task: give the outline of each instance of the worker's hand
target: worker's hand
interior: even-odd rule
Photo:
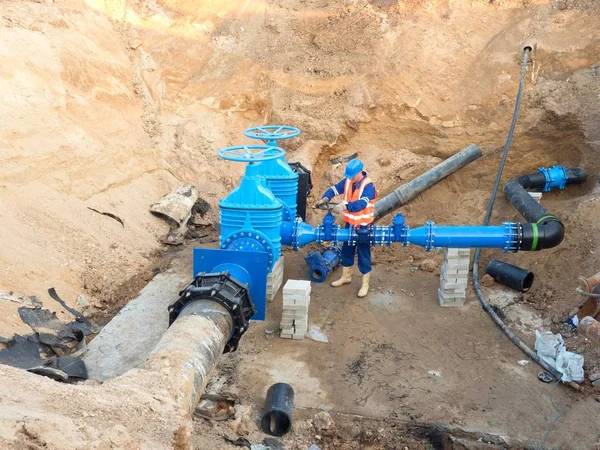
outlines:
[[[314,204],[313,208],[316,209],[322,206],[327,205],[330,201],[330,199],[326,197],[323,197],[323,198]]]
[[[347,206],[347,202],[343,201],[345,202],[341,202],[334,206],[334,208],[330,211],[334,214],[338,215],[342,213],[346,208]]]

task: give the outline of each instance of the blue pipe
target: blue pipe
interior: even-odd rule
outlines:
[[[413,229],[406,225],[404,218],[401,214],[395,215],[392,226],[376,226],[369,228],[342,228],[332,223],[328,216],[321,225],[316,228],[298,219],[294,222],[282,222],[281,233],[282,244],[292,246],[296,249],[314,242],[321,244],[325,242],[330,242],[334,244],[346,242],[352,245],[363,242],[381,246],[388,246],[392,243],[397,242],[405,246],[411,244],[422,246],[428,251],[435,247],[468,248],[500,248],[507,252],[518,250],[521,232],[521,224],[508,222],[498,226],[436,226],[433,222],[429,222],[424,226]]]

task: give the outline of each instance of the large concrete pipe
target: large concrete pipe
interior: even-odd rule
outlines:
[[[178,318],[168,329],[144,365],[144,369],[148,371],[148,375],[156,374],[159,379],[168,380],[168,389],[171,395],[176,401],[180,410],[191,414],[197,405],[208,380],[210,374],[231,335],[233,328],[232,316],[225,307],[211,300],[200,300],[188,304],[179,314]]]
[[[475,160],[482,156],[481,149],[474,144],[472,144],[423,174],[417,177],[408,183],[401,185],[392,192],[380,200],[375,203],[375,221],[396,209],[410,202],[421,193],[446,177]]]

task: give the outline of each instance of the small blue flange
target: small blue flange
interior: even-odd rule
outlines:
[[[546,182],[543,189],[543,192],[548,192],[554,189],[558,189],[563,190],[566,188],[567,175],[565,166],[556,165],[550,168],[539,168],[537,172],[541,172],[544,175]]]

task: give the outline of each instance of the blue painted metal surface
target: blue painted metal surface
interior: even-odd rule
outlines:
[[[247,284],[251,299],[256,308],[256,314],[250,319],[257,320],[265,320],[266,314],[266,287],[268,256],[266,252],[226,251],[214,249],[207,249],[197,248],[193,250],[193,273],[194,277],[199,273],[203,272],[208,273],[215,272],[228,271],[239,283]]]
[[[568,178],[565,166],[556,165],[550,168],[539,168],[538,171],[544,174],[546,182],[543,189],[544,192],[548,192],[554,189],[558,189],[563,190],[566,188],[566,183]]]
[[[291,245],[296,249],[314,242],[321,244],[325,242],[339,243],[346,242],[352,245],[358,242],[369,242],[373,245],[388,246],[395,241],[404,245],[413,244],[423,246],[427,252],[435,247],[466,248],[502,248],[505,252],[518,250],[520,224],[508,222],[497,226],[436,226],[433,222],[429,222],[424,226],[413,229],[406,225],[403,216],[397,215],[392,226],[375,226],[364,229],[351,227],[342,229],[335,224],[326,234],[325,230],[332,227],[328,224],[322,224],[315,228],[308,224],[298,220],[293,223],[283,223],[281,228],[282,244]]]
[[[310,251],[305,260],[309,267],[308,272],[309,278],[313,281],[319,283],[324,282],[327,277],[335,268],[339,263],[341,255],[341,245],[327,247],[321,251]]]
[[[284,205],[283,214],[283,220],[295,220],[297,211],[298,175],[288,164],[285,160],[284,154],[275,160],[266,161],[259,164],[259,174],[265,178],[266,184],[276,197],[281,200]],[[268,146],[276,146],[278,141],[295,137],[300,134],[300,130],[294,127],[279,125],[269,125],[250,128],[243,133],[248,137],[255,139],[260,139],[266,142]]]
[[[232,191],[227,197],[219,201],[221,230],[220,248],[226,250],[249,251],[265,251],[268,256],[268,272],[272,269],[274,263],[279,258],[281,245],[280,228],[282,220],[282,204],[264,184],[264,180],[259,174],[257,162],[276,159],[285,153],[277,147],[259,146],[241,146],[219,150],[219,156],[228,160],[249,162],[239,186]]]

